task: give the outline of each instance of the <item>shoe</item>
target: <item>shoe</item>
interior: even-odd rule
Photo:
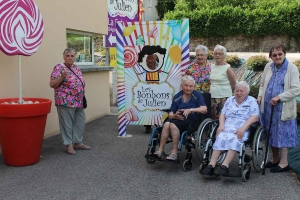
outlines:
[[[201,173],[203,175],[213,175],[214,173],[214,167],[213,169],[212,165],[209,165],[205,167]]]
[[[220,167],[219,175],[220,174],[222,176],[227,176],[229,172],[228,167],[227,167],[223,165]]]
[[[167,158],[166,156],[166,160],[171,161],[176,161],[177,159],[177,154],[176,154],[172,152]]]
[[[146,128],[145,131],[146,134],[150,134],[152,130],[151,125],[145,125]]]
[[[87,145],[83,144],[77,144],[76,146],[75,144],[73,148],[76,150],[89,150],[92,148]]]
[[[270,172],[274,173],[281,172],[285,172],[290,170],[290,166],[288,164],[286,167],[282,168],[278,165],[276,166],[271,168],[270,171]]]
[[[265,166],[265,168],[272,168],[278,166],[279,162],[277,163],[273,163],[270,161],[268,161]]]

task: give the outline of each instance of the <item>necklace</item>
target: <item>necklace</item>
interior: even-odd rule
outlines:
[[[190,97],[191,96],[185,97],[187,96],[183,95],[183,102],[185,102],[189,101]]]

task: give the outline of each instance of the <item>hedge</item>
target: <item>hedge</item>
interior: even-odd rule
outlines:
[[[268,7],[264,6],[252,8],[244,8],[240,7],[226,6],[215,8],[206,8],[199,10],[186,10],[184,9],[171,11],[165,14],[164,20],[179,19],[188,18],[190,23],[190,36],[193,37],[202,37],[200,38],[235,36],[239,35],[254,36],[281,35],[285,35],[296,38],[300,37],[300,2],[293,2],[291,3],[282,3],[274,7]]]

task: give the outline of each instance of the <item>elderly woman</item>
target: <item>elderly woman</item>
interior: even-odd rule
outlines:
[[[204,114],[207,112],[207,108],[205,104],[204,99],[202,95],[199,91],[194,90],[195,88],[195,80],[190,76],[185,75],[182,79],[181,86],[182,90],[174,96],[173,101],[171,106],[171,110],[168,116],[169,118],[165,123],[162,131],[160,144],[159,149],[156,153],[157,157],[160,158],[164,149],[167,140],[171,135],[173,144],[172,153],[165,159],[173,161],[177,160],[178,148],[179,141],[180,137],[180,133],[181,133],[187,128],[189,124],[195,123],[198,118],[196,113],[200,113]]]
[[[198,45],[195,50],[196,54],[196,59],[194,63],[188,67],[186,73],[187,75],[191,75],[194,79],[196,84],[195,89],[201,92],[201,93],[210,91],[210,79],[211,64],[207,61],[208,55],[208,49],[207,47],[202,45]]]
[[[269,56],[273,62],[269,63],[265,66],[261,81],[257,102],[260,104],[260,109],[262,113],[262,120],[264,128],[268,130],[271,116],[271,104],[275,107],[273,112],[269,143],[271,147],[273,156],[273,161],[268,162],[265,167],[270,169],[271,172],[281,172],[288,171],[290,168],[288,164],[288,147],[296,147],[298,143],[297,120],[296,122],[297,111],[296,98],[300,93],[299,73],[297,67],[286,59],[286,51],[282,45],[275,45],[270,49]],[[280,159],[279,156],[279,149],[280,151]]]
[[[240,146],[244,141],[248,139],[250,125],[258,120],[259,116],[259,108],[255,98],[248,96],[250,90],[248,85],[245,81],[241,81],[236,84],[234,92],[235,96],[229,97],[226,102],[222,110],[219,120],[219,126],[217,130],[216,136],[216,140],[213,146],[213,151],[211,159],[209,165],[204,168],[202,172],[203,175],[210,175],[214,174],[214,169],[216,165],[217,160],[222,150],[228,150],[226,157],[220,169],[220,175],[226,176],[229,172],[228,171],[229,165],[233,158],[236,152],[240,151]]]
[[[212,100],[211,104],[212,106],[213,119],[218,119],[219,116],[223,106],[225,102],[228,97],[232,96],[233,91],[236,83],[235,74],[234,72],[228,63],[226,63],[226,57],[227,53],[226,48],[220,45],[216,45],[216,46],[213,53],[215,62],[216,63],[211,66],[211,70],[210,81],[211,82],[210,89]]]
[[[83,102],[85,83],[80,67],[74,64],[75,56],[75,51],[69,48],[64,50],[63,55],[64,63],[58,64],[54,67],[50,80],[50,87],[54,88],[55,100],[55,104],[57,108],[58,115],[61,135],[62,135],[63,144],[66,145],[66,151],[68,154],[75,155],[76,154],[75,150],[90,150],[90,147],[82,143],[83,136],[85,127],[86,118],[83,106]]]

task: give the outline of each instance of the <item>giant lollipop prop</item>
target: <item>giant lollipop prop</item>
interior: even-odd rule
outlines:
[[[19,61],[19,71],[20,85],[19,104],[22,104],[22,93],[21,60],[21,55],[26,56],[30,56],[37,51],[41,43],[44,31],[44,25],[42,17],[40,12],[36,4],[31,0],[0,0],[0,50],[9,56],[18,55]]]

